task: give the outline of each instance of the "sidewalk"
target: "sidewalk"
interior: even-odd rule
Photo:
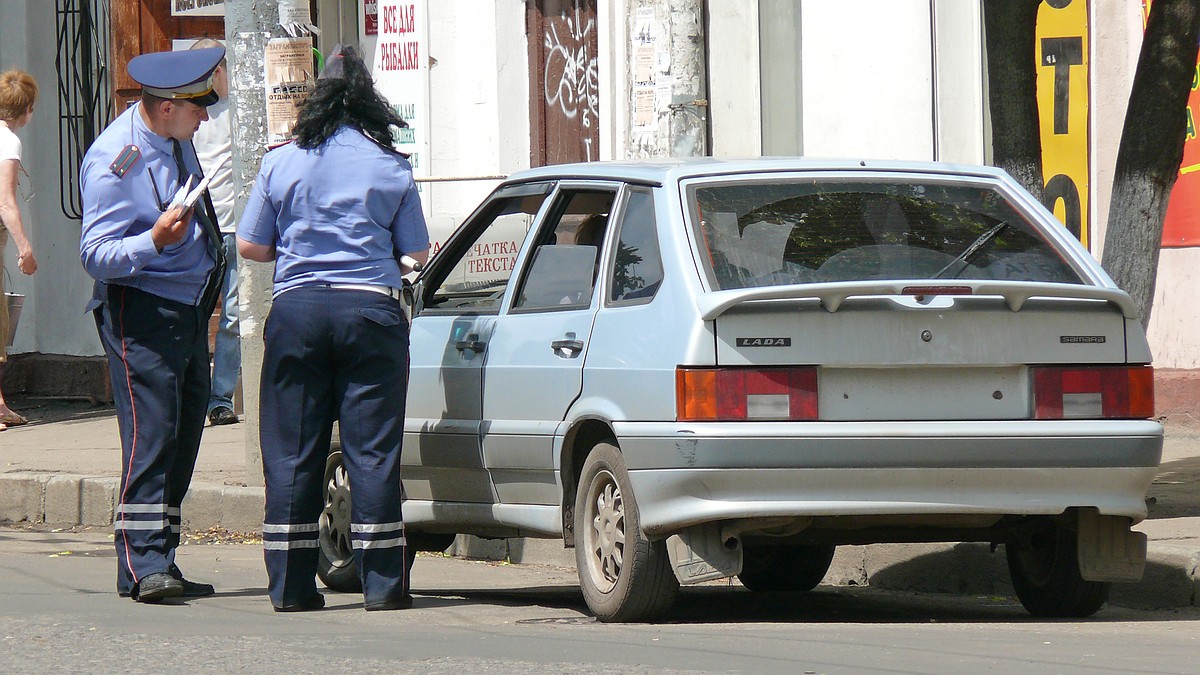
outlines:
[[[111,407],[93,407],[87,404],[16,399],[12,405],[30,418],[30,424],[0,432],[0,522],[41,522],[64,526],[110,526],[121,464],[116,417]],[[1161,469],[1149,493],[1154,499],[1148,519],[1136,527],[1150,537],[1147,570],[1141,583],[1114,586],[1112,602],[1124,606],[1146,608],[1200,606],[1200,424],[1168,424]],[[895,589],[982,595],[1012,595],[1002,548],[994,553],[985,544],[883,544],[840,547],[826,583],[870,585]],[[206,428],[192,486],[183,508],[184,526],[194,532],[219,528],[256,533],[262,525],[263,492],[247,471],[244,423]],[[574,567],[574,553],[552,540],[485,541],[462,537],[451,552],[475,557]]]

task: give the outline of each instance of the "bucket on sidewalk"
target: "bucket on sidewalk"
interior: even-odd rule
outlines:
[[[9,321],[9,331],[6,337],[6,345],[9,346],[13,345],[25,296],[23,294],[9,293],[4,293],[5,299],[8,305]]]

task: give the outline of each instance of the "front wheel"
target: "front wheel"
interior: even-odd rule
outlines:
[[[1048,522],[1005,543],[1005,548],[1013,586],[1018,598],[1027,611],[1036,616],[1080,618],[1091,616],[1106,603],[1112,583],[1083,580],[1080,572],[1077,549],[1077,533],[1054,522]]]
[[[678,593],[678,583],[672,571],[664,540],[650,541],[641,530],[638,510],[622,455],[617,447],[602,441],[592,449],[584,463],[575,500],[576,563],[581,589],[588,607],[599,620],[609,622],[630,622],[651,620],[664,614],[672,605]]]

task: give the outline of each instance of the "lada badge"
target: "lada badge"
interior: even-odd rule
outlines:
[[[791,346],[791,337],[738,337],[735,343],[737,347],[787,347]]]

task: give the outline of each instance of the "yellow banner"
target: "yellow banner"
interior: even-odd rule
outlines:
[[[1052,208],[1056,216],[1086,247],[1090,247],[1088,220],[1089,157],[1089,77],[1088,9],[1086,0],[1044,0],[1039,7],[1036,28],[1037,94],[1046,204]]]

